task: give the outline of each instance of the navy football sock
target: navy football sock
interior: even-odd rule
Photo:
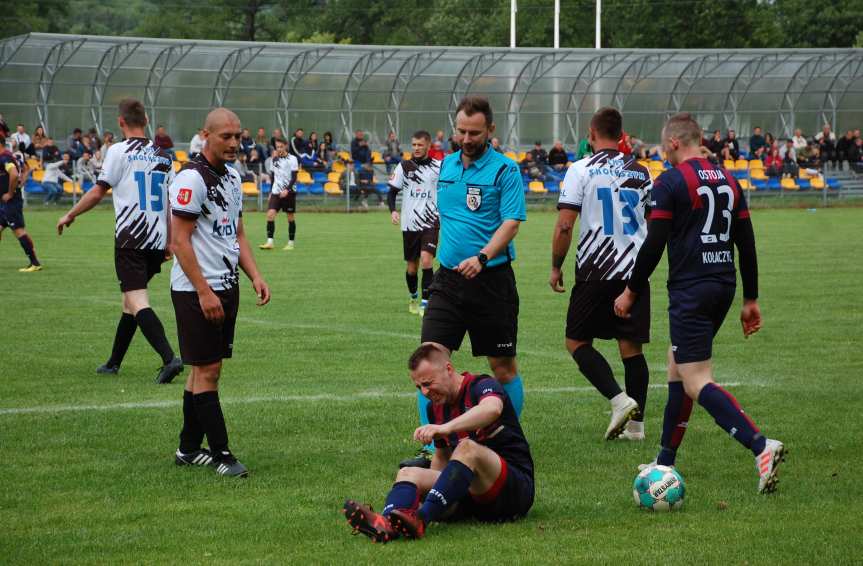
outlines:
[[[168,364],[175,357],[174,352],[168,342],[163,325],[158,317],[152,309],[148,307],[139,311],[135,316],[137,323],[145,337],[152,347],[161,357],[163,364]]]
[[[603,356],[589,344],[585,344],[574,351],[572,355],[580,370],[595,388],[609,400],[621,393],[621,389],[615,380],[611,368]]]
[[[199,450],[204,437],[204,430],[199,421],[195,407],[194,396],[192,392],[184,389],[183,400],[183,426],[180,433],[180,451],[186,454]]]
[[[419,498],[417,486],[411,482],[401,481],[394,484],[386,499],[386,502],[381,515],[388,516],[394,509],[402,509],[415,510],[419,505]]]
[[[275,222],[273,221],[267,221],[266,226],[267,238],[271,240],[274,236],[275,230]]]
[[[427,301],[429,298],[429,288],[433,282],[434,274],[433,268],[422,269],[422,281],[421,279],[422,299]]]
[[[639,413],[631,420],[638,421],[643,421],[645,412],[649,381],[649,370],[643,353],[632,357],[623,359],[623,363],[625,371],[625,385],[627,395],[636,401],[639,407]]]
[[[753,421],[746,415],[733,395],[714,383],[708,383],[699,394],[698,401],[713,417],[716,423],[734,438],[757,456],[764,448],[766,441]]]
[[[443,516],[446,510],[454,504],[468,495],[470,485],[474,476],[474,472],[462,463],[456,460],[451,460],[441,473],[434,485],[427,495],[425,501],[418,512],[419,517],[427,524],[438,519]]]
[[[409,292],[412,297],[417,297],[418,275],[415,273],[412,274],[406,271],[405,276],[407,285]]]
[[[32,265],[39,266],[40,264],[35,253],[34,245],[32,240],[27,233],[18,238],[19,243],[24,251],[29,260]]]
[[[289,241],[293,241],[295,239],[296,231],[296,222],[294,221],[289,221]]]
[[[208,391],[193,395],[193,398],[195,410],[198,420],[206,434],[210,450],[215,455],[228,450],[228,435],[224,418],[217,391]]]
[[[125,355],[137,329],[137,322],[135,316],[130,313],[123,313],[118,323],[113,344],[111,355],[106,365],[109,367],[118,367],[121,365]]]
[[[674,466],[677,450],[683,439],[692,409],[692,400],[686,395],[682,381],[673,381],[668,383],[668,399],[665,410],[661,440],[661,449],[657,459],[657,464],[668,466]]]

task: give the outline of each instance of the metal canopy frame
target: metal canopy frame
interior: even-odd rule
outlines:
[[[356,62],[352,68],[345,82],[341,98],[342,103],[340,113],[340,118],[346,141],[353,137],[353,111],[356,95],[364,83],[372,76],[387,62],[400,51],[396,49],[382,49],[365,52]]]
[[[455,111],[461,99],[469,93],[472,86],[477,79],[485,74],[510,52],[509,50],[495,50],[478,53],[469,58],[465,64],[461,68],[454,81],[451,89],[449,98],[448,117],[451,132],[455,130]]]
[[[211,107],[222,107],[233,82],[242,72],[255,57],[263,51],[264,45],[259,46],[241,47],[230,52],[225,58],[218,73],[214,86]]]
[[[738,118],[738,110],[740,102],[744,99],[755,83],[760,80],[772,70],[788,61],[793,53],[773,52],[761,56],[746,63],[741,69],[732,83],[727,93],[722,113],[725,129],[739,129]],[[741,90],[738,85],[742,82],[744,86]]]
[[[681,112],[684,104],[691,92],[694,86],[700,80],[709,76],[732,58],[734,54],[722,53],[709,53],[695,58],[687,64],[678,76],[671,90],[667,103],[666,117],[669,117],[674,114]]]
[[[49,49],[43,64],[38,85],[36,106],[39,125],[43,126],[44,130],[50,133],[48,118],[48,102],[56,74],[61,70],[85,43],[86,39],[69,39],[56,44]]]
[[[16,36],[3,40],[0,44],[0,71],[11,61],[28,38],[30,35],[19,35],[21,36]]]
[[[141,41],[132,41],[111,46],[104,54],[98,64],[92,85],[90,108],[90,115],[100,137],[103,131],[103,109],[104,95],[112,76],[141,45]]]
[[[283,135],[287,136],[289,121],[289,116],[293,97],[298,85],[311,70],[332,51],[332,46],[322,48],[313,48],[302,51],[292,57],[283,75],[279,89],[276,110],[278,123]]]
[[[626,59],[627,54],[617,52],[613,52],[596,56],[588,60],[576,76],[567,98],[567,107],[565,112],[569,133],[569,139],[576,145],[579,140],[581,107],[593,84],[598,80],[606,75]],[[576,90],[581,87],[581,94],[576,94]]]
[[[411,83],[446,53],[445,49],[436,53],[428,51],[417,52],[411,55],[405,60],[394,76],[389,98],[389,102],[386,114],[387,124],[390,131],[395,131],[397,138],[401,133],[400,114],[402,102]]]
[[[850,58],[839,70],[834,76],[825,92],[824,100],[821,106],[821,116],[823,124],[829,122],[834,129],[837,129],[837,117],[838,105],[847,93],[854,82],[860,78],[860,74],[863,69],[863,53],[858,51],[856,55]],[[840,96],[836,96],[834,90],[838,84],[844,83]],[[831,113],[828,121],[828,116],[825,109],[829,107]]]
[[[677,52],[671,52],[669,53],[652,53],[639,57],[632,62],[621,75],[616,85],[612,95],[613,104],[622,112],[625,108],[626,100],[641,80],[655,72],[673,58]],[[629,80],[632,69],[637,69],[631,85],[625,95],[621,94],[621,88],[625,80]]]
[[[161,50],[156,57],[149,71],[146,85],[144,89],[144,104],[149,113],[147,129],[150,137],[154,136],[157,111],[157,103],[162,86],[166,77],[191,51],[195,47],[195,43],[183,43],[172,45]]]

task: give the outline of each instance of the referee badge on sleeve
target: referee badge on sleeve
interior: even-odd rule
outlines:
[[[466,196],[466,204],[469,210],[476,211],[480,208],[482,200],[482,190],[480,187],[468,186]]]

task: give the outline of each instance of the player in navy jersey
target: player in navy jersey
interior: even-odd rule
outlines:
[[[18,271],[27,273],[39,271],[43,268],[36,255],[33,240],[26,231],[23,213],[23,200],[21,194],[21,188],[26,178],[26,162],[23,157],[19,158],[5,148],[5,140],[9,134],[9,130],[5,122],[0,118],[0,235],[5,228],[10,228],[21,246],[30,263]]]
[[[669,396],[665,411],[658,464],[673,466],[695,400],[707,410],[719,425],[754,454],[759,477],[758,490],[762,494],[775,490],[777,467],[784,458],[785,448],[781,442],[765,437],[731,394],[714,382],[711,359],[713,341],[733,301],[736,284],[734,248],[738,249],[744,300],[740,317],[744,336],[748,337],[761,329],[762,321],[758,302],[757,263],[754,236],[748,207],[737,182],[729,172],[702,158],[700,153],[701,127],[688,113],[672,116],[663,129],[662,141],[669,160],[675,168],[661,175],[653,184],[648,235],[639,253],[628,286],[615,301],[615,313],[626,318],[634,302],[661,258],[664,247],[668,246],[669,264],[668,284],[671,345],[668,356]]]
[[[431,468],[409,467],[400,468],[381,514],[350,499],[345,502],[344,512],[351,527],[378,542],[387,542],[397,537],[422,538],[429,523],[456,517],[472,517],[484,522],[499,522],[519,519],[527,514],[534,501],[534,468],[530,450],[512,403],[500,383],[490,376],[456,372],[446,349],[438,344],[425,343],[411,355],[408,364],[413,382],[431,401],[428,410],[429,424],[416,428],[413,439],[424,443],[434,441],[436,447]]]

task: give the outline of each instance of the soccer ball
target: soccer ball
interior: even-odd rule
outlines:
[[[674,468],[660,465],[653,465],[639,472],[633,483],[633,494],[636,504],[640,507],[655,511],[668,511],[678,509],[683,505],[685,490],[683,478]]]

